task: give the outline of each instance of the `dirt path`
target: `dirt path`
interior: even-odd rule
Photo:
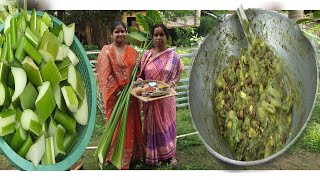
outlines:
[[[217,170],[245,170],[243,169],[250,170],[320,170],[320,153],[313,153],[300,150],[295,151],[293,154],[285,153],[270,162],[261,165],[250,167],[239,167],[226,164],[218,160],[211,155],[203,149],[199,149],[195,147],[194,151],[195,152],[191,155],[198,159],[201,158],[201,163],[192,161],[189,160],[193,158],[189,154],[182,152],[179,153],[177,157],[179,161],[179,169],[188,170],[196,169]],[[11,170],[15,169],[6,158],[2,155],[0,155],[0,170]],[[84,165],[85,169],[89,169],[94,170],[91,160],[85,160]],[[196,166],[198,168],[193,168]],[[91,152],[87,152],[86,154]]]
[[[306,152],[302,150],[297,150],[294,154],[290,154],[286,153],[275,159],[275,160],[265,164],[252,169],[268,169],[287,170],[285,169],[294,170],[298,170],[302,169],[311,170],[320,170],[320,154],[318,153],[314,153]]]
[[[207,152],[199,149],[198,150],[194,149],[194,156],[198,156],[198,159],[201,158],[201,163],[195,162],[190,161],[190,159],[194,159],[189,154],[181,152],[176,156],[179,160],[182,169],[190,169],[187,167],[198,167],[195,169],[220,170],[320,170],[320,153],[307,152],[303,150],[297,150],[293,153],[289,153],[287,152],[283,154],[269,162],[259,165],[247,167],[237,166],[232,165],[224,163],[217,159]]]

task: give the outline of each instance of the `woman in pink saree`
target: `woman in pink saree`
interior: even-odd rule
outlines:
[[[160,161],[165,161],[170,160],[172,167],[176,169],[177,161],[175,157],[176,153],[176,111],[175,96],[165,98],[156,100],[150,102],[146,102],[143,104],[144,120],[145,154],[146,156],[145,163],[149,165],[155,165]],[[153,40],[154,48],[151,49],[145,52],[140,62],[139,61],[140,70],[138,77],[142,79],[163,81],[173,88],[177,84],[180,78],[180,75],[183,69],[183,65],[178,54],[177,54],[173,48],[167,48],[166,43],[169,36],[168,31],[166,26],[162,24],[158,24],[152,28],[151,33],[153,36]]]
[[[104,104],[106,111],[106,123],[107,123],[121,91],[123,90],[124,86],[130,82],[130,74],[138,59],[138,53],[131,46],[127,45],[125,40],[126,36],[126,27],[124,23],[120,21],[116,21],[109,27],[112,33],[113,43],[109,45],[105,45],[102,49],[97,60],[97,77]],[[123,160],[121,169],[129,169],[132,160],[137,160],[143,157],[143,137],[142,133],[141,110],[139,100],[131,95],[125,136]],[[113,138],[110,151],[107,156],[107,161],[112,162],[112,156],[115,143],[115,138]],[[115,133],[119,132],[117,129]]]

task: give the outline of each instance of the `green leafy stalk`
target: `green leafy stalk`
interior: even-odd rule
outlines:
[[[130,98],[131,96],[129,90],[127,93],[126,91],[125,105],[124,110],[122,115],[122,119],[120,123],[120,125],[117,136],[115,148],[113,152],[112,160],[115,166],[119,169],[121,169],[122,163],[123,154],[124,150],[124,143],[125,139],[126,127],[128,115],[128,111],[130,102]],[[133,83],[136,76],[137,70],[138,69],[137,66],[135,66],[131,75],[131,81],[129,85],[129,87],[131,87]]]
[[[130,84],[125,85],[125,86],[118,99],[114,107],[107,124],[103,134],[100,140],[96,151],[94,155],[95,161],[102,165],[104,164],[107,155],[109,151],[116,128],[119,123],[120,122],[124,122],[126,125],[126,120],[124,121],[120,121],[122,116],[123,118],[127,116],[128,112],[129,111],[125,109],[128,108],[128,104],[130,100],[130,87],[133,83],[138,69],[136,66],[131,74],[131,79]],[[118,134],[122,134],[122,140],[117,140],[118,148],[113,151],[117,155],[114,157],[121,165],[122,159],[123,149],[123,145],[125,134],[125,127],[120,130],[119,128]],[[120,151],[118,152],[115,151]]]
[[[113,152],[112,159],[113,164],[119,169],[121,169],[122,164],[122,160],[124,149],[124,143],[126,131],[126,127],[127,121],[128,113],[130,98],[130,93],[127,93],[125,102],[126,101],[123,114],[122,116],[122,120],[121,120],[119,129],[117,135],[116,140],[116,144]]]
[[[95,161],[103,165],[111,144],[114,132],[117,124],[120,118],[120,113],[121,113],[125,103],[124,98],[125,97],[124,93],[121,93],[115,105],[108,121],[106,127],[100,140],[96,151],[95,152],[94,157]],[[125,91],[127,88],[127,86],[125,86]]]

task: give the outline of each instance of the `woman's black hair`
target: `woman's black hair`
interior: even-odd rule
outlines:
[[[112,35],[112,33],[116,27],[120,25],[121,26],[125,29],[126,32],[127,30],[126,26],[122,21],[118,20],[116,20],[112,22],[109,26],[109,28],[111,33]]]
[[[170,36],[168,28],[163,24],[157,24],[155,25],[151,28],[151,34],[153,37],[154,31],[155,29],[159,27],[161,27],[163,30],[166,36],[167,41],[169,37]]]

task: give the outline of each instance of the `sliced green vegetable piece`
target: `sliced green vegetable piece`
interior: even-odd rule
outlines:
[[[71,86],[63,86],[61,89],[61,91],[63,95],[65,101],[68,108],[71,112],[76,112],[78,109],[79,102],[76,95]]]
[[[45,152],[45,137],[43,133],[36,141],[33,145],[32,144],[26,155],[26,159],[31,161],[34,165],[36,167],[38,166],[41,160],[42,159]]]
[[[34,109],[35,107],[35,101],[38,95],[38,93],[35,87],[29,82],[23,91],[20,96],[20,100],[21,106],[23,110],[28,109]]]
[[[5,63],[1,62],[0,63],[0,81],[5,83],[7,79],[8,71],[9,68],[8,67]]]
[[[18,130],[18,128],[22,127],[21,124],[21,120],[22,110],[21,112],[20,108],[16,108],[15,111],[16,109],[16,117],[15,130]]]
[[[72,62],[70,61],[69,57],[65,57],[63,60],[56,63],[57,68],[58,68],[62,78],[62,80],[66,80],[68,77],[68,66],[71,65]]]
[[[59,84],[62,79],[61,75],[58,68],[56,66],[53,60],[49,60],[42,68],[40,72],[42,77],[43,81],[49,81],[51,85],[52,88],[54,88]]]
[[[46,12],[44,12],[44,13],[41,20],[43,21],[41,22],[44,22],[47,27],[49,27],[52,21],[52,19],[48,13]]]
[[[82,80],[81,76],[75,68],[74,66],[70,65],[69,64],[68,71],[68,82],[72,87],[75,92],[80,99],[81,100],[83,100],[85,93],[85,87],[83,79]]]
[[[10,105],[11,101],[10,91],[9,90],[5,83],[2,83],[0,80],[0,106],[2,106],[6,108]]]
[[[5,136],[14,132],[15,128],[15,123],[16,111],[12,109],[8,109],[0,113],[0,136]]]
[[[66,153],[67,155],[75,143],[78,137],[78,134],[76,133],[72,134],[70,133],[66,133],[65,137],[64,138],[63,146]]]
[[[22,62],[26,56],[27,55],[25,51],[24,52],[24,47],[26,39],[23,34],[19,39],[19,40],[16,51],[15,52],[15,56],[18,60]]]
[[[33,9],[31,15],[30,22],[28,23],[30,23],[29,27],[34,31],[36,31],[37,23],[37,18],[36,11],[37,10]]]
[[[7,37],[6,35],[6,40],[8,44],[7,45],[7,61],[11,64],[12,64],[14,60],[14,56],[12,46],[11,37],[11,33],[8,33]]]
[[[54,118],[57,122],[63,126],[67,131],[67,132],[72,133],[76,133],[76,120],[66,113],[58,109],[55,110]]]
[[[54,61],[56,57],[60,46],[60,42],[58,38],[55,35],[48,31],[45,31],[42,38],[40,45],[38,51],[39,49],[39,51],[43,57],[43,59],[47,62],[50,60]]]
[[[16,152],[18,151],[23,144],[24,142],[27,138],[27,134],[25,130],[20,126],[16,132],[14,134],[9,144],[10,147]]]
[[[1,50],[0,61],[1,61],[6,64],[8,64],[7,57],[8,52],[7,54],[8,50],[8,41],[4,41],[4,42],[3,46]],[[5,39],[7,39],[6,37]]]
[[[21,125],[24,130],[29,131],[31,127],[31,121],[39,122],[39,119],[37,115],[33,110],[29,109],[26,109],[22,112],[21,117]],[[37,128],[39,127],[34,127]]]
[[[30,135],[31,134],[28,134],[26,139],[22,145],[19,149],[17,153],[22,157],[25,158],[26,155],[28,151],[33,143],[32,139]]]
[[[61,44],[61,46],[59,48],[56,58],[56,60],[61,61],[66,57],[67,57],[67,55],[70,50],[69,46],[64,45],[66,44]]]
[[[41,86],[43,82],[41,75],[41,74],[38,67],[37,66],[29,56],[26,56],[22,63],[22,66],[23,68],[26,72],[28,79],[33,85],[37,86]]]
[[[52,137],[48,137],[47,139],[46,137],[45,144],[45,151],[43,159],[43,164],[46,165],[55,164],[55,157],[54,138]]]
[[[32,58],[37,65],[41,64],[42,59],[42,55],[34,48],[30,42],[26,39],[24,43],[24,49],[27,54]]]
[[[16,101],[24,89],[26,85],[27,81],[27,77],[26,73],[22,68],[12,67],[11,66],[11,71],[13,75],[14,79],[15,89],[14,93],[12,97],[12,102]]]
[[[61,25],[54,27],[49,27],[50,32],[51,32],[59,39],[60,43],[63,43],[64,39],[64,35],[62,27],[62,23]]]
[[[12,18],[14,17],[10,14],[8,14],[5,20],[4,25],[4,32],[6,36],[8,33],[10,33],[10,22],[11,18]]]
[[[74,66],[75,66],[79,63],[79,59],[74,52],[70,49],[67,54],[67,55],[71,61],[73,65]]]
[[[25,30],[25,35],[26,39],[30,42],[35,49],[38,49],[40,42],[40,38],[39,36],[41,35],[37,35],[36,32],[32,31],[28,26]]]
[[[57,125],[54,119],[50,116],[49,120],[50,119],[48,130],[48,136],[54,137],[56,132],[57,126]]]
[[[54,138],[54,145],[55,157],[60,156],[58,155],[63,156],[65,155],[64,145],[63,147],[64,141],[64,137],[66,133],[66,129],[60,124],[58,124],[57,127],[56,132]]]
[[[51,89],[50,83],[51,82],[47,81],[43,83],[43,85],[38,87],[38,95],[35,103],[36,111],[38,115],[40,124],[41,124],[50,116],[54,109],[56,105],[52,88]]]
[[[66,112],[68,109],[65,102],[61,91],[61,87],[60,84],[58,85],[53,89],[54,93],[55,100],[58,108],[63,111]]]
[[[20,14],[18,19],[17,22],[17,31],[23,34],[24,34],[25,30],[27,26],[26,19],[23,15]]]
[[[64,43],[68,46],[70,47],[72,45],[75,33],[75,23],[72,23],[68,25],[63,24],[62,28],[63,26],[64,38]]]
[[[17,33],[16,22],[16,18],[11,18],[10,22],[11,38],[11,46],[13,50],[16,50],[17,46]]]
[[[74,117],[79,124],[82,125],[86,125],[88,121],[89,118],[88,107],[87,99],[86,94],[83,100],[79,105],[79,109],[74,113],[73,112]]]

